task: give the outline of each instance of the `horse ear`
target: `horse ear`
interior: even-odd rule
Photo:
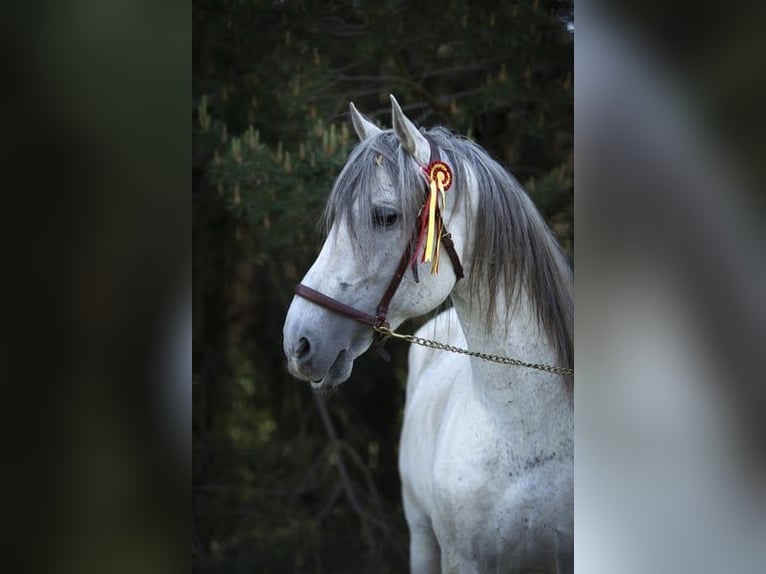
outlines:
[[[413,156],[416,161],[421,165],[427,165],[430,159],[430,146],[428,142],[425,138],[415,126],[404,114],[395,97],[391,94],[392,110],[392,122],[394,131],[404,149]]]
[[[382,130],[364,117],[357,109],[351,101],[350,104],[350,112],[353,126],[360,140],[363,141],[368,138],[381,132]]]

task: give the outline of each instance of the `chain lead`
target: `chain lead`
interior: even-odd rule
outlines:
[[[524,367],[561,375],[574,376],[574,370],[570,368],[533,363],[529,363],[521,360],[503,356],[479,352],[471,351],[450,345],[412,335],[398,333],[386,327],[375,326],[374,330],[385,337],[389,337],[404,340],[414,344],[429,348],[467,355],[489,361],[507,365]]]

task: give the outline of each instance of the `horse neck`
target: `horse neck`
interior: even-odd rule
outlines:
[[[539,447],[540,440],[552,441],[551,448],[557,448],[555,442],[562,437],[571,436],[573,417],[571,397],[563,379],[559,376],[527,368],[504,365],[477,359],[471,359],[473,394],[500,427],[509,427],[515,434],[524,429],[525,438],[541,437],[533,443]],[[467,286],[458,286],[453,293],[453,301],[470,350],[512,357],[533,363],[558,364],[556,354],[545,333],[539,328],[529,296],[524,289],[520,289],[514,302],[510,301],[508,296],[498,295],[495,318],[487,330],[486,309],[475,301],[488,301],[488,293],[484,293],[477,299],[467,292]],[[505,312],[514,303],[506,323]]]

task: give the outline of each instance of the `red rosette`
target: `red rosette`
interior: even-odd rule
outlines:
[[[447,164],[441,161],[434,161],[426,168],[426,172],[429,182],[432,181],[439,183],[441,178],[444,191],[445,191],[451,187],[453,178],[451,170]]]

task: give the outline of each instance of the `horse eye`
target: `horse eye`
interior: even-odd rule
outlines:
[[[397,212],[390,208],[374,208],[373,217],[375,225],[381,227],[389,227],[393,225],[397,222],[398,216]]]

